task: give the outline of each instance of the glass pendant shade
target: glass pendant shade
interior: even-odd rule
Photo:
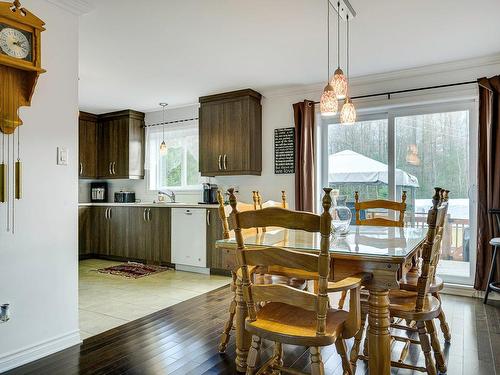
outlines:
[[[160,146],[160,155],[164,156],[165,154],[166,156],[167,151],[167,147],[165,141],[162,141],[162,142]]]
[[[329,83],[324,89],[323,93],[320,100],[320,111],[322,116],[333,116],[337,114],[338,110],[338,102],[334,91],[332,86]]]
[[[350,97],[346,97],[345,103],[343,105],[341,110],[340,119],[342,124],[353,124],[356,120],[356,110],[352,102],[349,98]]]
[[[337,99],[343,99],[346,97],[347,93],[348,84],[347,79],[342,70],[342,69],[338,68],[334,73],[334,75],[330,83],[336,95]]]
[[[418,148],[416,144],[412,144],[408,146],[406,158],[406,162],[411,165],[418,166],[419,166],[421,162],[418,153]]]

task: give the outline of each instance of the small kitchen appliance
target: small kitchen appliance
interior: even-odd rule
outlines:
[[[208,183],[204,183],[203,186],[203,202],[201,203],[208,204],[217,204],[217,196],[218,186],[215,184]]]
[[[104,203],[108,202],[108,184],[105,182],[95,182],[91,183],[91,202],[94,203]]]
[[[114,197],[114,202],[117,203],[136,203],[135,192],[127,191],[121,191],[119,192],[115,192]]]

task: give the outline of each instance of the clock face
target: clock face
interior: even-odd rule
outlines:
[[[5,25],[0,25],[0,52],[8,56],[22,60],[28,61],[32,61],[32,34],[23,30],[14,29]]]

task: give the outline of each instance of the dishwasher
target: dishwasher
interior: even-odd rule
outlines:
[[[207,248],[206,240],[207,210],[195,208],[172,208],[171,234],[172,256],[172,261],[175,265],[177,270],[209,274],[210,270],[207,267],[207,260],[206,256]]]

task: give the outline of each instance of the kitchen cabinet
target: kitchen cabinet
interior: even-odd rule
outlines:
[[[248,89],[203,97],[199,98],[200,105],[199,114],[199,168],[202,176],[241,175],[260,175],[262,168],[262,118],[261,95],[253,90]]]
[[[97,178],[97,140],[98,116],[88,113],[80,112],[79,119],[79,178]]]
[[[92,253],[91,234],[91,211],[89,207],[79,207],[78,212],[78,217],[79,235],[78,239],[79,253],[79,257],[84,258]]]
[[[90,208],[91,230],[91,245],[92,253],[98,255],[105,256],[109,255],[110,243],[110,227],[108,219],[108,215],[110,207],[97,206]]]
[[[163,264],[171,264],[170,223],[170,208],[132,207],[128,208],[129,214],[129,229],[128,233],[129,241],[128,245],[127,258],[144,260],[148,263]]]
[[[97,152],[98,168],[98,177],[109,179],[139,179],[144,177],[144,113],[128,110],[99,115]]]
[[[222,252],[220,249],[216,249],[215,245],[216,241],[223,238],[223,229],[221,221],[218,213],[218,209],[207,209],[207,252],[208,266],[212,269],[217,269],[221,270],[225,269],[223,266],[222,256]]]

